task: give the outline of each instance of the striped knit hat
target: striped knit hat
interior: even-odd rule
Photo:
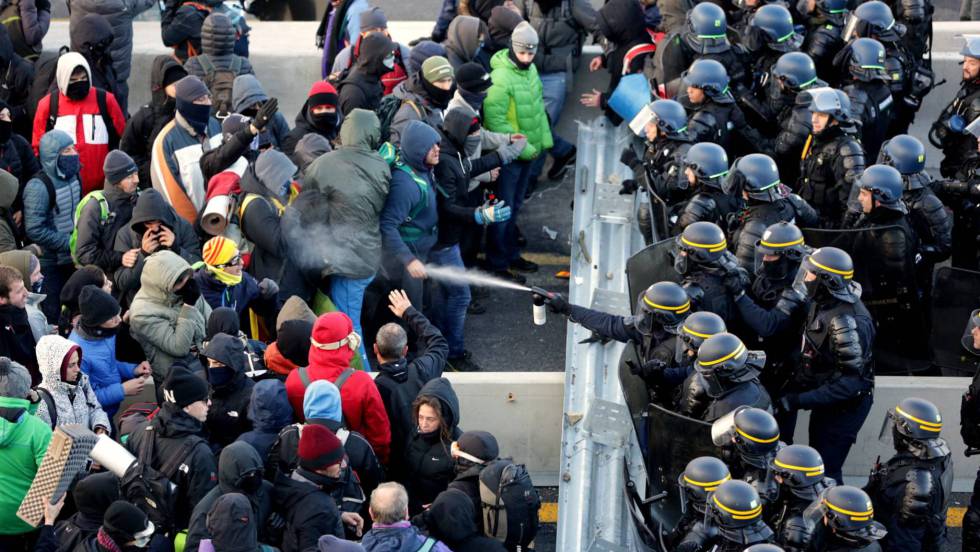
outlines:
[[[217,236],[208,240],[204,245],[202,251],[202,259],[204,263],[210,266],[217,266],[226,264],[234,258],[239,252],[237,247],[233,241],[221,236]]]

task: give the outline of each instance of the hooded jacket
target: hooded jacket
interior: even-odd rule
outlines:
[[[76,483],[72,490],[73,501],[78,511],[68,519],[55,523],[55,534],[61,550],[76,550],[76,546],[95,535],[102,525],[105,512],[111,504],[120,498],[119,479],[113,473],[106,471],[85,476]]]
[[[288,400],[284,383],[275,379],[270,379],[257,382],[252,389],[252,395],[249,403],[247,415],[252,424],[252,429],[239,436],[238,440],[250,444],[258,452],[260,457],[264,459],[268,457],[269,453],[281,430],[293,422],[293,412]]]
[[[271,190],[280,183],[271,182],[271,174],[259,174],[254,163],[247,168],[240,181],[240,186],[242,193],[238,209],[240,227],[243,235],[253,246],[248,268],[248,272],[257,280],[268,278],[280,284],[280,297],[288,297],[282,290],[283,275],[294,269],[286,252],[287,244],[287,236],[281,223],[282,211],[287,200]],[[249,199],[250,194],[255,197]]]
[[[29,98],[35,74],[34,64],[15,53],[15,48],[5,27],[0,33],[0,99],[7,104],[10,109],[14,132],[27,140],[31,139],[32,123],[30,115],[35,106],[30,105]],[[21,9],[32,2],[20,2]]]
[[[229,17],[223,14],[217,14],[222,16],[209,17],[204,20],[201,27],[201,53],[207,55],[216,69],[231,69],[235,58],[240,58],[240,67],[238,75],[253,74],[254,71],[248,59],[237,56],[234,52],[237,32]],[[199,59],[195,56],[188,59],[183,65],[190,75],[195,75],[203,81],[206,75],[204,68]]]
[[[366,552],[413,552],[422,550],[428,541],[428,537],[423,534],[407,520],[390,525],[376,524],[365,534],[361,544]],[[429,550],[433,552],[452,552],[444,543],[436,541]]]
[[[207,345],[204,350],[210,359],[218,360],[233,372],[229,381],[219,384],[209,377],[211,381],[211,402],[205,426],[209,433],[212,446],[217,449],[232,443],[243,433],[253,428],[248,416],[249,404],[255,382],[245,375],[245,355],[244,346],[239,338],[224,334],[217,334]]]
[[[519,133],[526,135],[529,142],[518,158],[521,161],[531,161],[553,146],[550,125],[543,105],[542,85],[535,66],[523,71],[508,57],[508,50],[500,50],[491,59],[491,76],[493,83],[484,102],[484,127],[491,131],[510,134]]]
[[[197,235],[189,224],[177,215],[156,190],[144,190],[139,196],[134,207],[128,227],[117,232],[114,247],[115,251],[121,254],[132,249],[140,249],[135,266],[129,268],[120,266],[113,275],[115,286],[121,298],[120,302],[124,307],[130,304],[136,292],[140,287],[143,268],[148,256],[141,247],[145,223],[154,220],[159,221],[175,234],[174,245],[169,249],[176,253],[189,264],[201,261],[201,247]],[[163,250],[162,245],[157,251]]]
[[[355,371],[345,382],[341,391],[343,414],[348,428],[364,435],[383,464],[387,462],[391,435],[389,421],[379,394],[370,376],[366,372]],[[310,350],[307,374],[310,382],[322,379],[334,382],[350,365],[354,352],[348,345],[332,350],[321,349],[313,345]],[[352,321],[342,312],[332,312],[319,316],[310,340],[325,345],[338,342],[353,333]],[[297,419],[303,419],[303,399],[306,388],[297,369],[288,375],[286,382],[287,392]]]
[[[47,8],[39,7],[37,0],[20,0],[18,4],[18,12],[21,22],[20,24],[24,35],[24,44],[17,46],[22,47],[26,46],[40,49],[43,38],[48,33],[51,17],[50,3],[45,3]],[[4,6],[8,3],[4,1]]]
[[[302,552],[316,546],[317,540],[323,535],[331,534],[339,538],[344,538],[345,534],[337,504],[331,495],[309,482],[285,478],[281,478],[276,483],[274,490],[274,499],[275,511],[281,513],[286,522],[280,549],[284,552]]]
[[[409,75],[409,79],[397,86],[392,94],[403,102],[391,121],[390,128],[390,136],[389,140],[392,144],[401,147],[404,139],[403,135],[407,129],[407,125],[412,121],[420,121],[427,124],[434,129],[441,126],[444,116],[444,110],[432,104],[425,94],[421,82],[424,77],[420,72]]]
[[[305,136],[312,134],[317,134],[329,141],[336,139],[338,129],[342,118],[340,105],[337,106],[336,119],[337,124],[327,133],[322,133],[317,129],[310,110],[309,97],[301,108],[294,120],[294,127],[289,133],[283,142],[282,151],[286,154],[292,156],[295,154],[298,146]]]
[[[414,515],[422,511],[422,505],[431,504],[438,494],[446,489],[455,476],[454,463],[450,453],[451,442],[457,440],[462,433],[458,427],[460,415],[458,398],[449,381],[444,378],[437,378],[425,384],[418,396],[433,397],[439,401],[442,420],[446,427],[449,440],[445,440],[441,428],[431,433],[425,434],[419,433],[417,425],[413,431],[407,446],[405,456],[399,468],[404,471],[395,478],[408,489],[410,514]]]
[[[523,16],[539,35],[539,46],[534,62],[540,73],[566,73],[568,79],[572,79],[572,73],[579,67],[583,42],[586,36],[597,31],[597,13],[588,0],[564,0],[551,3],[558,4],[549,10],[543,10],[539,1],[533,0],[523,0],[517,3]]]
[[[204,552],[254,552],[264,550],[264,547],[259,545],[258,526],[260,522],[254,514],[254,510],[246,495],[236,493],[220,496],[215,502],[210,511],[205,515],[207,528],[212,538],[202,540],[197,550]]]
[[[92,86],[111,92],[116,98],[125,113],[125,95],[120,93],[119,85],[120,81],[117,76],[110,50],[105,49],[104,44],[111,48],[113,41],[113,30],[107,19],[100,14],[90,13],[75,20],[70,26],[70,45],[71,51],[81,53],[87,61],[91,69],[90,80]]]
[[[182,276],[192,270],[187,262],[172,251],[160,251],[146,259],[142,271],[140,288],[133,300],[130,309],[131,334],[139,341],[151,365],[154,380],[162,383],[174,361],[183,360],[189,367],[198,361],[195,349],[200,349],[205,333],[205,323],[212,310],[203,297],[199,298],[195,306],[184,305],[181,299],[173,291],[175,285]]]
[[[374,111],[379,107],[382,97],[386,94],[381,80],[383,75],[391,71],[383,64],[384,60],[391,52],[394,43],[384,35],[377,34],[358,41],[359,51],[355,62],[349,74],[338,84],[338,109],[345,115],[358,108]]]
[[[317,317],[302,298],[293,296],[285,301],[277,317],[276,324],[277,337],[275,342],[269,344],[265,353],[264,360],[267,368],[279,375],[283,380],[293,370],[300,366],[308,366],[309,338]]]
[[[74,343],[60,336],[48,335],[39,340],[36,349],[38,363],[42,376],[42,383],[38,386],[48,391],[57,410],[55,417],[49,412],[47,401],[41,400],[36,415],[47,423],[52,425],[52,417],[57,425],[77,424],[92,430],[101,427],[110,432],[112,426],[108,417],[101,407],[87,376],[81,371],[75,383],[64,382],[61,375],[67,368],[70,355],[75,351],[81,357],[81,349]]]
[[[74,227],[74,212],[81,198],[81,188],[78,179],[67,180],[61,176],[57,163],[61,151],[73,143],[71,136],[60,130],[54,130],[45,134],[39,141],[42,170],[51,182],[55,193],[54,204],[56,209],[51,209],[51,200],[45,183],[39,178],[32,178],[24,189],[24,221],[27,237],[42,248],[43,253],[40,258],[42,265],[49,267],[56,265],[71,265],[72,261],[69,249],[69,239]],[[84,165],[86,158],[78,144],[80,157]]]
[[[2,397],[4,410],[22,408],[22,414],[11,419],[6,416],[0,417],[0,462],[4,466],[0,473],[0,535],[16,535],[28,533],[37,529],[23,521],[16,515],[18,509],[33,481],[47,450],[51,437],[51,429],[42,419],[27,413],[28,400]]]
[[[244,74],[234,78],[232,96],[232,104],[234,112],[251,117],[255,115],[253,106],[258,103],[263,103],[269,99],[260,82],[253,74]],[[283,149],[284,143],[290,132],[288,121],[281,111],[277,111],[270,122],[259,136],[259,147],[270,144],[277,149]]]
[[[0,253],[20,249],[23,245],[23,237],[12,217],[14,203],[17,198],[20,186],[17,178],[8,172],[0,170]]]
[[[395,41],[395,68],[381,75],[383,95],[390,94],[397,85],[404,81],[407,77],[406,61],[410,55],[410,48]],[[359,37],[357,42],[344,48],[338,54],[334,61],[331,71],[331,75],[341,75],[346,70],[352,69],[359,56],[360,44],[364,37]]]
[[[78,52],[70,52],[59,57],[56,73],[57,90],[45,95],[39,102],[33,124],[32,145],[34,149],[42,158],[42,167],[44,163],[40,146],[41,138],[45,134],[50,114],[51,94],[59,94],[58,105],[58,115],[54,128],[66,132],[72,139],[79,153],[82,166],[80,176],[83,194],[101,188],[104,181],[103,162],[110,149],[108,129],[99,109],[92,71],[87,60]],[[71,74],[78,67],[82,67],[90,76],[90,86],[88,95],[82,101],[74,101],[67,97],[66,92]],[[112,92],[106,91],[106,106],[117,136],[122,136],[126,122],[123,113]]]
[[[425,158],[434,145],[439,142],[439,135],[431,126],[418,121],[410,121],[405,129],[400,158],[401,166],[392,170],[391,186],[380,217],[380,226],[384,256],[389,264],[396,262],[404,267],[417,258],[425,259],[437,239],[438,219],[433,171],[425,162]]]
[[[97,265],[107,274],[112,274],[121,264],[123,253],[113,250],[117,233],[129,225],[137,198],[137,192],[125,193],[119,185],[105,182],[103,191],[108,213],[104,218],[102,212],[103,208],[100,202],[94,198],[89,199],[74,224],[77,231],[76,244],[76,258],[79,265]]]
[[[156,137],[167,123],[173,120],[175,112],[175,100],[167,96],[163,84],[167,71],[181,65],[170,55],[160,55],[155,57],[151,69],[150,79],[151,101],[141,106],[128,122],[120,140],[120,149],[129,154],[140,168],[139,177],[142,185],[147,186],[151,182],[150,167],[152,147]]]
[[[38,306],[46,299],[47,295],[29,291],[25,309],[33,336],[35,341],[50,333],[50,327],[44,314]],[[23,278],[24,284],[30,291],[30,280],[33,269],[33,253],[25,250],[15,250],[0,253],[0,265],[9,266],[17,269]]]
[[[202,53],[202,29],[205,18],[221,3],[221,0],[205,0],[198,2],[177,0],[172,3],[180,6],[173,12],[165,12],[162,17],[161,24],[161,37],[164,45],[174,49],[174,54],[182,63],[192,56]]]
[[[116,354],[116,335],[101,338],[88,335],[82,328],[78,327],[69,334],[69,339],[80,347],[82,353],[81,358],[81,371],[87,376],[91,386],[99,402],[109,419],[113,418],[125,396],[122,382],[133,378],[136,364],[119,361]]]
[[[478,61],[477,57],[481,52],[481,36],[486,36],[488,32],[485,23],[475,17],[469,16],[456,16],[449,25],[447,37],[444,44],[447,51],[447,57],[454,70],[465,63],[472,61]]]
[[[317,228],[317,235],[331,243],[328,261],[332,273],[353,279],[369,278],[377,272],[381,258],[381,233],[379,229],[379,218],[389,192],[389,182],[392,177],[388,164],[376,151],[380,141],[380,123],[376,115],[370,111],[358,109],[350,113],[343,123],[340,134],[342,146],[318,158],[307,168],[305,185],[306,189],[316,189],[327,197],[327,211],[321,215],[323,228]]]
[[[479,531],[473,519],[477,516],[471,499],[463,492],[456,489],[450,488],[438,495],[428,510],[421,515],[429,535],[443,542],[455,552],[502,552],[507,551],[502,542],[485,536]]]
[[[41,375],[38,366],[35,350],[36,343],[29,320],[27,311],[10,304],[0,305],[0,356],[8,358],[24,366],[30,374],[32,379],[32,386],[38,385],[41,381]]]
[[[208,528],[207,518],[220,497],[233,493],[238,493],[246,497],[251,505],[255,527],[264,528],[266,520],[272,512],[272,501],[273,487],[272,483],[262,480],[259,488],[251,492],[237,485],[244,475],[253,472],[262,473],[263,459],[253,448],[245,443],[232,443],[222,451],[218,461],[218,485],[210,490],[201,501],[195,504],[191,516],[184,548],[185,552],[196,552],[202,540],[210,538],[212,534]]]

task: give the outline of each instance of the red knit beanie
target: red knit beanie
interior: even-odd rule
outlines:
[[[321,106],[327,106],[336,107],[339,102],[339,98],[337,90],[333,85],[326,81],[321,80],[314,83],[309,91],[307,103],[310,108]]]
[[[298,447],[299,463],[301,467],[311,470],[321,470],[342,462],[345,452],[342,443],[336,435],[324,426],[313,424],[305,424],[302,429]]]

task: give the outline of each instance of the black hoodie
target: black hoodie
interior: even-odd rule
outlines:
[[[454,489],[448,489],[439,494],[428,510],[413,520],[413,523],[422,523],[430,536],[441,541],[455,552],[503,552],[507,550],[501,542],[480,534],[473,520],[478,516],[469,497],[461,491]]]
[[[157,191],[150,189],[141,193],[133,210],[129,228],[123,228],[117,233],[114,247],[115,251],[124,253],[132,249],[141,249],[143,233],[146,222],[157,220],[162,222],[164,226],[171,229],[175,235],[174,243],[171,249],[191,264],[201,261],[199,240],[192,227],[174,212]],[[133,297],[140,286],[140,279],[147,254],[141,250],[136,263],[132,268],[120,267],[113,276],[115,286],[121,298],[120,303],[125,309],[131,302]]]
[[[391,70],[384,65],[384,60],[387,56],[392,55],[396,46],[384,33],[375,33],[361,40],[361,48],[356,62],[350,73],[339,85],[339,108],[342,114],[346,115],[356,108],[366,109],[372,111],[376,111],[380,104],[384,89],[380,77]]]
[[[240,338],[220,333],[207,343],[204,353],[207,358],[215,360],[224,365],[224,369],[208,369],[211,390],[211,405],[205,425],[209,433],[212,448],[217,450],[232,443],[243,433],[252,429],[252,425],[247,415],[252,389],[256,383],[245,375],[245,354],[244,345]],[[219,381],[214,375],[218,370],[230,373],[226,381]]]
[[[141,187],[147,187],[151,184],[150,167],[152,145],[162,128],[174,118],[175,110],[175,100],[167,96],[163,85],[165,76],[168,71],[181,71],[187,73],[171,55],[159,55],[154,58],[151,70],[150,86],[152,96],[151,103],[144,104],[128,122],[121,137],[120,148],[132,157],[140,168],[139,172]]]
[[[101,89],[111,93],[115,96],[124,114],[128,114],[125,95],[121,92],[111,56],[110,49],[114,37],[111,26],[106,18],[97,14],[89,14],[82,18],[71,28],[70,35],[71,50],[82,54],[88,62],[91,72],[90,83],[93,87]]]
[[[647,33],[644,24],[644,11],[637,0],[611,0],[598,10],[597,24],[602,35],[611,43],[613,50],[605,55],[605,64],[610,75],[609,83],[602,97],[603,107],[608,118],[616,124],[622,120],[616,113],[606,106],[606,102],[618,85],[624,73],[624,59],[629,50],[635,46],[650,42],[650,37]],[[627,72],[632,73],[642,70],[646,55],[638,55],[633,58]]]
[[[331,495],[310,482],[284,478],[277,480],[274,489],[274,508],[287,520],[280,549],[284,552],[297,552],[316,547],[318,539],[323,535],[331,534],[341,539],[346,538],[337,504]]]
[[[97,533],[103,522],[104,513],[113,502],[120,498],[119,479],[110,472],[102,472],[87,476],[77,482],[72,491],[72,498],[78,511],[68,519],[58,522],[55,527],[55,534],[60,545],[60,550],[75,550],[76,546]]]
[[[5,26],[0,25],[0,55],[0,99],[10,107],[14,132],[29,141],[31,141],[33,121],[30,116],[31,110],[28,106],[28,100],[34,78],[34,65],[16,54],[11,40]]]
[[[440,402],[442,422],[448,427],[448,440],[440,430],[426,434],[420,433],[416,427],[407,446],[404,459],[401,466],[405,471],[398,480],[408,489],[410,514],[414,515],[422,511],[422,506],[431,503],[440,492],[444,491],[455,476],[454,463],[450,453],[451,442],[459,438],[462,432],[458,429],[459,415],[459,401],[448,379],[439,378],[425,383],[418,396],[434,397]]]

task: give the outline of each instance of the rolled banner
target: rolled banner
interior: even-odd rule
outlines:
[[[204,231],[213,236],[218,236],[223,234],[229,222],[235,202],[231,195],[219,195],[211,198],[208,202],[201,216],[201,227]]]
[[[92,460],[96,462],[121,479],[124,475],[129,467],[136,461],[136,457],[129,452],[124,446],[113,440],[108,435],[99,435],[98,439],[89,454]]]

